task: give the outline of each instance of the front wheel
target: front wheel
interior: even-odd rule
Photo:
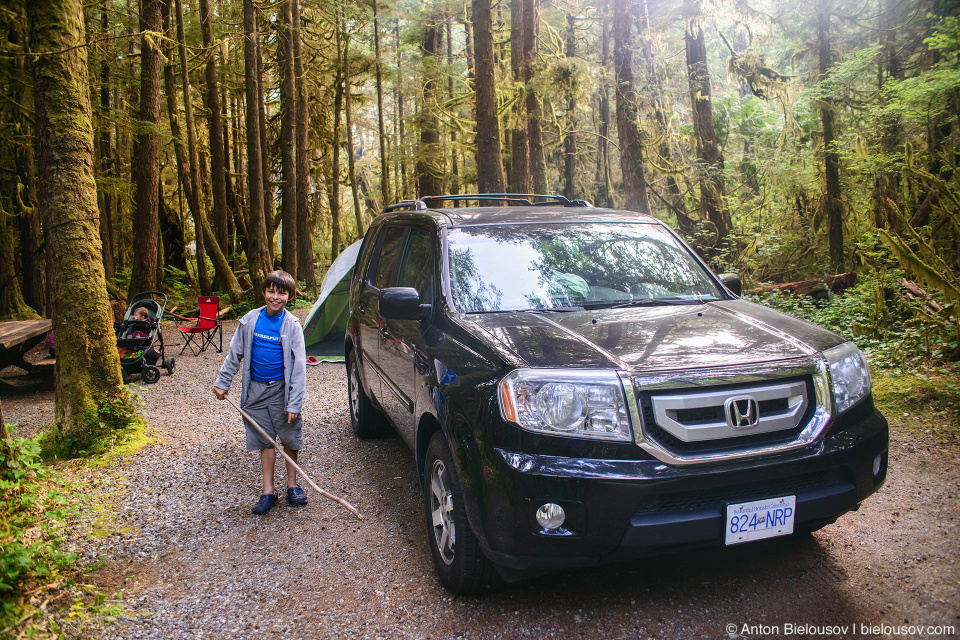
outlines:
[[[459,477],[452,463],[452,457],[442,432],[436,432],[428,446],[425,457],[423,497],[428,539],[437,572],[443,585],[451,592],[465,595],[474,594],[499,583],[499,577],[492,562],[485,556],[468,522]]]
[[[350,416],[352,429],[356,436],[363,439],[376,437],[384,434],[387,430],[386,417],[374,407],[372,403],[366,395],[363,389],[358,368],[356,351],[351,351],[347,357],[348,391]]]
[[[143,365],[141,372],[141,377],[144,382],[148,384],[154,384],[160,379],[160,370],[156,366],[150,365]]]

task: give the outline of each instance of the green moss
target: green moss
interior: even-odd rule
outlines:
[[[873,393],[876,406],[888,419],[892,427],[908,432],[926,433],[951,439],[960,439],[960,375],[953,372],[932,372],[934,373],[887,374],[877,373],[873,380]]]
[[[153,440],[146,435],[146,422],[138,412],[139,397],[131,395],[124,387],[115,396],[93,395],[91,403],[86,403],[82,410],[77,413],[80,417],[75,428],[53,429],[44,435],[41,441],[45,458],[68,458],[80,456],[123,455],[135,452]]]

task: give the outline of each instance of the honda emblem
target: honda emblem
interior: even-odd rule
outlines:
[[[731,397],[725,401],[725,413],[728,425],[733,429],[742,430],[752,429],[758,425],[759,421],[759,406],[757,400],[750,396]]]

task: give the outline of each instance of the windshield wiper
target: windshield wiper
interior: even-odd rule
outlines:
[[[655,306],[678,305],[699,305],[718,300],[718,298],[712,297],[706,298],[686,299],[672,298],[641,298],[607,307],[611,309],[635,306]]]
[[[581,306],[568,306],[566,307],[538,308],[533,308],[522,310],[523,312],[534,313],[559,312],[577,312],[586,310]]]

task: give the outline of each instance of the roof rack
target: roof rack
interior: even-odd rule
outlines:
[[[383,209],[383,213],[401,210],[422,210],[433,208],[446,201],[452,201],[455,207],[460,207],[459,201],[494,201],[529,206],[560,205],[566,207],[588,207],[592,208],[592,204],[585,200],[571,200],[561,195],[523,194],[493,193],[489,194],[463,194],[436,196],[427,196],[414,200],[404,200],[388,206]],[[541,201],[531,201],[532,198],[544,199]]]

